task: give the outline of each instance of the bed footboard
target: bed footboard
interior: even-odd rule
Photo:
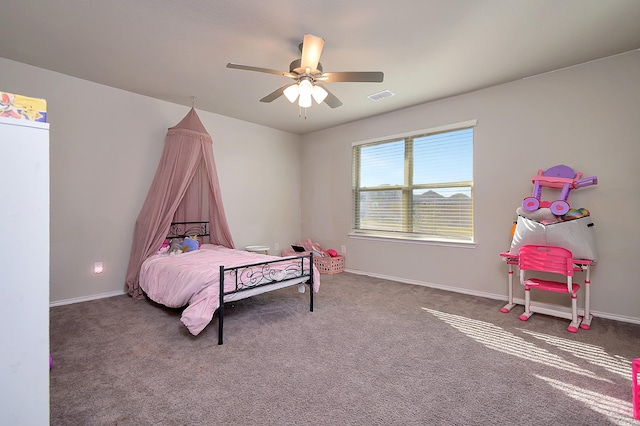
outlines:
[[[313,252],[307,255],[287,258],[227,268],[220,266],[220,280],[218,318],[218,345],[223,345],[224,297],[235,295],[242,296],[238,293],[247,292],[262,293],[301,283],[309,284],[309,294],[310,312],[313,312],[313,286],[314,282],[313,265]],[[233,283],[233,288],[229,283]]]

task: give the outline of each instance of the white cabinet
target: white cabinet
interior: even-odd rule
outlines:
[[[49,255],[50,251],[49,228],[49,123],[10,119],[0,117],[0,217],[2,241],[0,245],[0,299],[2,303],[0,327],[0,424],[49,424]]]

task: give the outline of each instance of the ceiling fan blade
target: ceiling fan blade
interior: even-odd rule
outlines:
[[[268,95],[261,99],[260,98],[260,102],[270,103],[271,102],[283,95],[284,90],[295,83],[291,83],[283,86]]]
[[[374,82],[379,83],[383,82],[384,76],[384,72],[328,72],[323,74],[315,80],[320,80],[324,82]]]
[[[321,38],[310,34],[306,34],[303,39],[301,59],[301,67],[303,71],[309,68],[311,73],[317,72],[317,68],[325,41]]]
[[[246,70],[250,71],[254,71],[271,74],[284,76],[287,77],[297,79],[297,75],[293,74],[289,72],[274,70],[265,68],[249,66],[231,63],[227,63],[227,68]]]
[[[324,101],[326,104],[332,108],[336,108],[341,106],[344,104],[334,95],[324,86],[316,83],[316,85],[322,87],[326,92],[327,90],[327,96]]]

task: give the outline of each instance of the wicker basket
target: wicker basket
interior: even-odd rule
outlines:
[[[339,273],[344,271],[344,256],[328,257],[313,256],[314,264],[321,274],[334,274]]]

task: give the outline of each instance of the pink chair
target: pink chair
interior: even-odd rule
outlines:
[[[574,268],[574,262],[572,253],[566,249],[554,246],[526,245],[520,248],[518,264],[520,272],[520,282],[525,288],[525,311],[519,318],[523,321],[527,321],[534,312],[542,312],[531,306],[531,289],[563,293],[568,293],[571,297],[571,313],[565,315],[561,311],[553,314],[571,320],[567,330],[573,333],[577,332],[582,318],[578,317],[577,310],[577,295],[580,285],[573,282]],[[565,276],[565,281],[555,281],[537,278],[525,278],[527,271],[545,272]]]

